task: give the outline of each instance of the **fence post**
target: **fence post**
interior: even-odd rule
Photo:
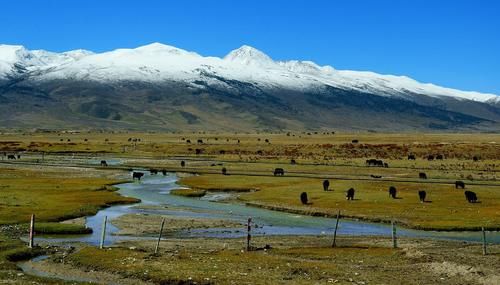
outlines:
[[[340,210],[338,210],[336,221],[336,225],[335,226],[333,240],[332,247],[336,247],[336,238],[337,232],[340,216]]]
[[[103,249],[104,245],[105,236],[106,232],[107,216],[104,216],[102,228],[102,230],[100,244],[100,249]]]
[[[30,222],[29,237],[29,248],[33,248],[35,246],[34,244],[35,226],[35,214],[33,214],[32,213]]]
[[[251,226],[252,218],[248,218],[247,229],[247,241],[246,250],[249,251],[251,250],[251,244],[250,246],[251,238]]]
[[[154,253],[157,254],[159,249],[159,246],[162,235],[163,230],[165,221],[165,218],[163,218],[161,224],[158,238]]]
[[[395,225],[394,220],[391,221],[392,231],[392,238],[393,248],[397,248],[397,242],[396,229]]]
[[[486,237],[486,233],[484,227],[480,228],[482,229],[482,243],[483,251],[483,255],[486,255],[487,253]]]

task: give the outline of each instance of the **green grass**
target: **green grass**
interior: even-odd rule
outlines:
[[[206,191],[205,190],[195,189],[176,189],[170,191],[171,194],[180,196],[189,197],[202,197],[206,195]]]
[[[10,168],[0,167],[0,184],[2,188],[0,192],[0,224],[12,224],[29,222],[31,214],[35,214],[38,222],[53,222],[95,214],[100,208],[119,203],[132,203],[138,200],[121,196],[113,191],[102,191],[103,186],[119,182],[111,175],[97,175],[97,171],[88,170],[82,173],[82,170],[65,168],[52,168],[48,167],[44,169],[26,168]]]
[[[62,235],[83,234],[88,234],[92,233],[92,229],[87,227],[83,225],[72,224],[52,223],[35,223],[35,230],[36,234],[49,235],[55,234],[56,235]]]
[[[334,217],[339,209],[342,216],[381,222],[389,222],[393,219],[406,226],[419,229],[452,230],[478,230],[482,226],[492,229],[500,229],[500,204],[498,187],[468,185],[467,189],[476,192],[480,199],[481,203],[471,204],[466,201],[462,190],[457,190],[452,185],[416,183],[399,183],[380,181],[330,180],[330,192],[323,191],[321,179],[278,177],[272,177],[205,175],[182,178],[181,183],[196,189],[233,187],[256,188],[260,191],[240,195],[240,199],[252,205],[265,207],[271,209],[314,215],[325,215]],[[347,201],[345,197],[346,190],[352,187],[356,189],[355,201]],[[398,189],[398,199],[391,199],[388,194],[388,188],[393,185]],[[311,205],[302,205],[299,197],[301,192],[307,192]],[[426,190],[428,203],[419,203],[418,190]]]

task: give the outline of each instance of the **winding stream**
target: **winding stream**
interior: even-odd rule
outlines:
[[[250,217],[257,226],[252,231],[253,235],[332,235],[335,224],[335,219],[300,215],[247,206],[243,204],[214,202],[206,198],[189,198],[170,194],[170,190],[179,188],[177,175],[171,173],[166,176],[160,175],[146,175],[140,182],[128,183],[118,185],[120,195],[141,199],[141,204],[114,206],[101,210],[94,216],[87,218],[86,225],[93,229],[93,234],[68,238],[43,238],[44,241],[59,242],[82,242],[94,245],[99,243],[104,215],[108,217],[105,244],[110,245],[120,240],[134,239],[149,239],[154,237],[117,236],[118,228],[112,225],[112,220],[122,215],[138,213],[143,214],[170,215],[175,216],[213,218],[231,220],[243,223]],[[391,230],[390,225],[357,221],[344,219],[339,222],[338,235],[344,235],[391,236]],[[398,227],[398,236],[444,239],[479,242],[482,237],[480,232],[447,232],[427,231],[406,229]],[[176,233],[176,237],[210,237],[225,238],[242,237],[247,234],[243,226],[241,228],[207,229],[198,229]],[[487,237],[489,243],[500,243],[500,232],[488,232]],[[160,206],[147,208],[136,206]]]

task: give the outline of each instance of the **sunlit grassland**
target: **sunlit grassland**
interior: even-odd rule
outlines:
[[[35,213],[37,221],[57,221],[94,214],[99,208],[118,203],[129,203],[137,200],[123,197],[116,193],[110,185],[121,181],[109,172],[99,172],[88,169],[53,168],[45,166],[38,168],[12,168],[0,167],[0,224],[28,223],[31,215]]]
[[[183,178],[181,184],[198,189],[210,189],[239,187],[260,189],[260,191],[242,194],[238,198],[253,205],[264,206],[273,209],[307,214],[335,216],[339,209],[344,216],[375,221],[389,222],[394,219],[401,224],[414,228],[448,230],[471,229],[478,229],[483,226],[496,229],[500,228],[500,203],[498,186],[486,186],[468,185],[467,189],[477,193],[480,203],[471,204],[466,201],[462,189],[455,189],[454,185],[427,183],[415,183],[376,181],[330,180],[330,191],[324,191],[322,187],[322,179],[279,177],[262,177],[231,175],[212,175],[208,174]],[[356,190],[355,201],[347,201],[345,197],[346,190],[352,187]],[[388,187],[396,185],[398,199],[391,199],[388,194]],[[302,205],[299,197],[302,192],[307,192],[311,205]],[[426,190],[428,203],[421,203],[418,198],[418,190]]]

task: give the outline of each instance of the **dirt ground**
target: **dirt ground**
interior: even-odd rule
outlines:
[[[489,246],[489,255],[483,256],[480,245],[460,242],[405,239],[399,240],[399,249],[392,249],[390,239],[366,237],[339,237],[336,249],[331,247],[331,237],[256,237],[252,242],[253,246],[262,248],[268,245],[270,249],[244,252],[245,239],[170,239],[162,241],[159,255],[153,255],[154,241],[138,241],[124,242],[114,247],[101,250],[96,248],[83,246],[69,254],[61,253],[46,261],[31,264],[34,268],[58,274],[68,274],[81,280],[99,278],[103,284],[132,284],[120,282],[126,278],[133,280],[141,280],[142,284],[491,284],[500,284],[500,246]]]
[[[117,234],[120,235],[143,236],[148,236],[152,235],[157,236],[158,234],[162,219],[165,219],[165,224],[164,231],[165,235],[178,231],[183,230],[206,228],[227,228],[242,227],[241,223],[226,220],[206,218],[190,217],[168,216],[145,214],[128,214],[119,217],[111,221],[113,225],[117,226],[120,230]]]

